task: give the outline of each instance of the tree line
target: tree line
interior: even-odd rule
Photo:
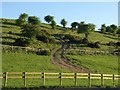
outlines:
[[[47,38],[51,36],[49,34],[46,30],[46,32],[41,30],[40,27],[41,22],[38,17],[34,16],[29,16],[28,14],[24,13],[22,13],[16,21],[16,24],[21,27],[23,37],[24,36],[26,37],[21,39],[20,37],[18,40],[16,40],[17,44],[24,43],[26,43],[26,45],[32,43],[30,42],[35,40],[36,37],[39,40],[41,40],[41,37],[43,41],[47,42],[51,41],[50,37],[49,39]],[[86,24],[83,20],[82,22],[78,23],[80,22],[72,22],[71,24],[71,28],[72,32],[76,30],[78,34],[80,33],[84,33],[86,38],[88,37],[90,31],[95,31],[95,27],[97,27],[92,23],[88,23]],[[101,27],[100,32],[103,33],[110,32],[108,33],[116,34],[120,34],[120,28],[113,24],[109,26],[107,26],[104,24],[102,24]],[[57,25],[56,21],[54,20],[54,16],[48,15],[44,17],[44,20],[50,25],[53,30],[55,30]],[[61,24],[63,29],[66,30],[67,30],[66,24],[67,26],[67,21],[63,18],[62,20],[61,18],[60,24]],[[21,41],[22,42],[19,42],[17,41]],[[41,34],[42,32],[42,36]]]

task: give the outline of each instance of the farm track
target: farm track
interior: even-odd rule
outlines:
[[[53,64],[57,65],[57,66],[60,66],[60,67],[69,69],[71,72],[81,72],[81,73],[88,73],[88,70],[87,69],[83,69],[84,68],[76,67],[75,65],[69,63],[69,60],[68,60],[64,58],[63,54],[64,54],[64,49],[66,49],[69,48],[69,44],[66,44],[66,45],[63,43],[61,46],[55,50],[55,52],[53,53],[53,55],[52,55],[52,62],[53,62]],[[66,46],[66,47],[65,47]],[[58,54],[59,54],[59,55]],[[59,56],[59,57],[58,57]]]

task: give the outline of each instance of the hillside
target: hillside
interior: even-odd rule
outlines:
[[[43,23],[41,25],[41,30],[44,30],[48,32],[51,36],[55,42],[53,43],[46,43],[38,40],[29,46],[30,48],[34,48],[49,49],[49,50],[51,54],[47,56],[41,55],[37,55],[33,53],[28,54],[30,53],[23,54],[26,52],[12,52],[11,50],[7,49],[3,50],[3,71],[20,71],[24,70],[20,67],[23,66],[25,67],[23,68],[30,68],[24,71],[32,71],[32,70],[31,66],[33,63],[34,62],[35,71],[37,71],[38,66],[40,68],[39,71],[43,71],[44,65],[48,67],[44,69],[46,71],[53,72],[71,72],[71,70],[66,66],[58,65],[58,68],[56,71],[56,67],[57,65],[53,62],[56,62],[51,60],[52,59],[51,56],[53,53],[56,53],[56,56],[55,57],[59,60],[55,63],[61,62],[63,64],[60,59],[61,58],[60,53],[63,52],[63,51],[67,45],[66,43],[66,39],[64,39],[65,35],[69,35],[67,34],[81,38],[85,37],[84,36],[84,34],[77,34],[77,32],[76,30],[72,32],[72,30],[68,28],[66,29],[68,30],[62,30],[64,29],[60,26],[57,26],[56,30],[52,30],[51,26],[47,24]],[[113,45],[106,45],[106,43],[113,42],[118,42],[118,39],[116,34],[115,36],[108,34],[103,34],[99,32],[95,31],[90,33],[88,37],[88,38],[90,42],[100,42],[100,48],[91,48],[86,46],[86,44],[76,43],[70,43],[68,48],[66,48],[66,50],[71,49],[79,49],[84,50],[82,49],[89,50],[99,50],[112,51],[117,50],[118,47],[116,47]],[[1,26],[2,28],[2,45],[6,45],[13,46],[16,38],[22,37],[20,27],[15,24],[15,20],[11,19],[0,19],[2,22]],[[99,72],[99,68],[98,70],[95,68],[93,70],[94,64],[93,67],[87,67],[91,63],[85,62],[89,60],[84,61],[85,60],[84,58],[90,57],[88,56],[83,55],[83,56],[78,55],[76,56],[72,55],[64,54],[64,58],[69,58],[71,62],[67,61],[71,66],[72,63],[74,67],[75,66],[77,65],[77,69],[78,67],[86,69],[87,72],[94,72],[100,73],[101,73],[103,69],[103,73],[106,73],[108,72],[104,70],[106,66],[103,66],[100,70],[100,72]],[[116,55],[111,55],[110,57],[113,58],[113,62],[111,59],[111,63],[115,63],[109,67],[112,69],[108,71],[111,71],[109,72],[108,73],[112,72],[113,73],[117,73],[117,65],[118,61],[116,57]],[[99,59],[103,59],[103,61],[105,61],[103,58],[108,58],[105,62],[102,62],[99,60],[93,63],[96,63],[95,67],[100,65],[97,63],[104,63],[108,62],[109,60],[109,57],[108,56],[98,56],[92,55],[95,59],[95,60],[98,59],[94,57],[98,57]],[[58,51],[58,54],[55,49],[60,47],[62,45],[58,43],[62,43],[65,44],[62,49]],[[19,65],[15,63],[17,63],[19,62],[19,58],[23,58],[21,60],[22,63]],[[40,62],[38,63],[43,63],[43,64],[37,65],[37,60],[39,60]],[[74,66],[74,61],[72,61],[73,59],[77,60],[75,65]],[[16,55],[17,58],[10,57]],[[88,59],[91,60],[93,60],[93,58],[92,57]],[[18,68],[14,69],[16,66],[17,65],[18,65]],[[26,63],[32,63],[30,65]],[[36,62],[35,64],[34,60],[36,60]],[[83,61],[79,61],[82,60],[84,60]],[[31,57],[28,56],[30,55]],[[81,58],[80,60],[78,59]],[[39,59],[40,56],[40,60]],[[22,56],[24,57],[21,57]],[[35,57],[37,58],[34,58]]]
[[[17,46],[13,43],[19,38],[24,37],[22,34],[21,29],[19,26],[17,26],[14,19],[0,19],[1,22],[0,26],[2,29],[2,44],[1,42],[2,50],[2,72],[56,72],[60,73],[60,72],[64,73],[69,72],[92,73],[118,74],[118,59],[119,55],[117,51],[116,51],[120,47],[115,45],[117,44],[114,44],[118,42],[118,35],[109,34],[105,34],[95,31],[91,31],[89,34],[88,39],[89,43],[93,45],[97,42],[99,47],[100,48],[90,47],[89,48],[88,44],[82,42],[85,36],[83,33],[78,34],[76,29],[73,31],[69,28],[64,29],[60,26],[57,26],[55,30],[53,30],[49,24],[41,23],[40,26],[40,30],[46,33],[48,33],[48,37],[46,37],[52,40],[53,41],[48,43],[41,40],[35,40],[34,43],[33,43],[26,47],[21,46]],[[22,87],[21,83],[23,82],[19,80],[18,79],[16,84],[16,80],[7,80],[9,81],[8,86],[12,87]],[[27,82],[28,86],[26,87],[39,87],[38,82],[43,83],[36,79],[32,79]],[[59,83],[57,79],[50,79],[50,81],[46,79],[47,85],[49,86],[59,85],[56,83]],[[73,79],[67,79],[65,80],[64,81],[64,86],[72,86]],[[78,86],[82,87],[86,87],[87,83],[87,80],[85,80],[79,79],[83,81],[82,82],[78,82]],[[95,86],[99,86],[100,81],[94,80],[93,79],[92,84]],[[112,86],[112,84],[110,80],[106,80],[105,82],[105,86]],[[115,83],[118,87],[118,83],[116,79]],[[4,87],[3,83],[2,84]]]

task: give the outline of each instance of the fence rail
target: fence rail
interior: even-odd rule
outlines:
[[[43,85],[46,85],[45,80],[48,79],[53,78],[51,79],[55,78],[60,80],[60,86],[62,86],[62,81],[63,83],[62,79],[65,79],[70,78],[75,80],[74,85],[77,86],[77,79],[88,79],[88,87],[91,87],[91,80],[96,79],[101,80],[101,86],[104,86],[104,80],[112,80],[113,84],[114,87],[115,85],[115,80],[120,80],[120,75],[108,74],[101,74],[85,73],[50,73],[46,72],[48,73],[42,72],[3,72],[5,73],[0,73],[1,74],[0,78],[3,79],[4,79],[4,85],[6,88],[8,81],[8,79],[19,79],[19,78],[23,79],[24,87],[26,87],[26,79],[31,78],[31,79],[36,78],[41,78],[43,81]],[[40,76],[26,76],[29,75],[34,75],[36,74]]]

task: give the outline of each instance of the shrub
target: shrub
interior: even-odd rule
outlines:
[[[42,30],[41,33],[37,34],[36,36],[37,40],[39,40],[45,42],[45,43],[54,42],[54,38],[53,40],[52,36],[50,36],[50,35],[46,30]]]
[[[9,31],[8,34],[12,34],[12,31]]]
[[[88,44],[89,42],[88,37],[87,39],[86,37],[82,39],[81,42],[83,44]]]
[[[70,41],[68,42],[75,43],[80,43],[81,38],[79,36],[75,36],[68,34],[66,34],[64,39],[68,39]]]
[[[109,41],[111,42],[107,43],[107,45],[112,46],[116,45],[115,44],[113,41]]]
[[[36,36],[37,40],[44,41],[42,42],[47,42],[47,36],[46,35],[42,35],[40,34]]]
[[[87,46],[93,48],[100,48],[100,46],[99,42],[94,42],[96,43],[88,43]]]
[[[40,50],[42,51],[37,51],[36,54],[39,55],[50,55],[50,51],[48,50]]]
[[[19,38],[15,40],[14,45],[22,46],[26,46],[24,47],[28,46],[33,43],[34,40],[33,39],[25,38]]]
[[[120,46],[120,42],[116,42],[116,46]]]

